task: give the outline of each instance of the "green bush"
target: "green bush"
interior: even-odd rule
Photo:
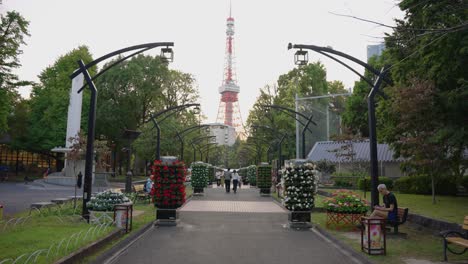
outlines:
[[[402,177],[395,181],[394,185],[394,189],[402,193],[417,194],[426,194],[428,195],[432,193],[432,188],[431,177],[427,175],[414,175],[412,176]],[[450,176],[441,176],[436,179],[435,190],[436,194],[443,195],[455,195],[457,192],[457,188],[456,177]]]
[[[468,191],[468,175],[467,175],[463,177],[461,181],[461,185]]]
[[[334,180],[334,186],[339,187],[357,187],[358,179],[359,179],[364,176],[363,174],[359,174],[348,172],[335,172],[331,178]]]
[[[357,185],[360,190],[364,190],[364,185],[366,188],[366,190],[371,190],[371,179],[370,177],[367,177],[363,178],[359,178],[358,181]],[[388,189],[391,190],[394,188],[393,180],[387,177],[379,177],[378,185],[379,184],[385,184]],[[365,182],[365,186],[364,184]]]
[[[256,165],[252,165],[247,168],[247,174],[248,180],[251,186],[252,185],[256,185],[257,181],[257,167]]]
[[[334,180],[334,186],[339,187],[353,187],[353,182],[354,180],[348,177],[335,177],[331,178]]]

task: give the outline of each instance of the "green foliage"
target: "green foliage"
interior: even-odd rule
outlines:
[[[466,68],[468,61],[468,36],[465,30],[460,30],[468,19],[468,15],[464,1],[440,0],[442,1],[402,0],[399,6],[406,15],[404,20],[397,20],[397,26],[393,33],[387,37],[385,42],[387,49],[387,64],[392,65],[391,73],[396,85],[389,91],[390,99],[388,103],[379,105],[379,120],[385,120],[380,124],[378,133],[396,149],[396,153],[409,158],[409,162],[419,174],[430,174],[436,178],[443,173],[449,170],[457,177],[461,177],[467,167],[467,161],[462,158],[463,151],[468,147],[468,131],[466,127],[466,117],[468,113],[468,96]]]
[[[91,54],[86,46],[81,46],[62,56],[52,65],[43,70],[39,76],[40,83],[34,86],[32,91],[30,103],[31,111],[29,117],[30,126],[28,130],[28,140],[27,145],[28,149],[35,151],[48,151],[57,146],[63,146],[66,140],[66,133],[67,117],[71,84],[71,80],[69,77],[78,67],[77,61],[81,59],[86,63],[92,62]],[[86,88],[84,91],[81,122],[81,127],[86,131],[87,119],[89,108],[89,93]],[[95,74],[96,70],[94,67],[89,69],[91,75]]]
[[[431,177],[427,175],[412,175],[414,176],[402,177],[398,179],[394,182],[394,189],[402,193],[417,194],[431,194],[432,187],[431,182]],[[437,178],[437,180],[435,183],[435,188],[436,194],[443,195],[455,195],[457,192],[457,182],[455,177],[451,176],[442,176]]]
[[[371,190],[371,178],[369,177],[362,177],[358,179],[357,186],[360,190],[367,190]],[[380,176],[378,180],[378,184],[385,184],[387,188],[387,189],[392,190],[394,186],[393,185],[393,181],[391,178],[385,177]]]
[[[367,174],[360,173],[362,174],[358,174],[351,172],[334,172],[331,178],[332,178],[334,182],[334,186],[339,187],[357,187],[358,181],[361,178],[367,175]]]
[[[191,183],[192,187],[197,188],[203,188],[207,187],[208,183],[208,168],[207,164],[200,162],[194,162],[196,163],[192,163],[192,170]]]
[[[250,184],[251,185],[255,186],[257,183],[257,167],[256,165],[252,165],[248,167],[247,168],[247,174],[248,180]]]
[[[295,165],[288,165],[282,172],[284,183],[284,204],[287,209],[294,211],[308,211],[315,207],[315,196],[317,191],[318,179],[318,171],[315,170],[315,165],[311,163],[305,163],[307,164]]]
[[[319,171],[324,174],[331,174],[336,172],[336,168],[335,164],[332,163],[327,161],[328,160],[321,160],[316,163],[317,169]]]
[[[352,134],[357,135],[361,137],[369,137],[368,116],[368,112],[367,97],[372,87],[369,83],[362,79],[354,83],[352,95],[347,98],[346,103],[345,110],[342,117],[343,123],[345,127],[349,129]],[[384,62],[384,56],[378,57],[374,56],[369,59],[368,64],[374,68],[379,69],[383,66]],[[374,82],[376,77],[375,74],[365,69],[364,77],[366,77],[369,81]]]
[[[327,198],[323,201],[324,207],[327,211],[331,212],[346,213],[354,213],[363,214],[367,212],[369,208],[367,201],[361,198],[358,194],[348,190],[338,190],[332,193],[332,197]]]
[[[17,94],[15,90],[16,87],[29,84],[29,82],[20,81],[17,76],[13,71],[21,66],[19,62],[19,55],[22,54],[21,45],[25,45],[24,37],[29,35],[28,28],[29,22],[16,11],[10,11],[0,15],[0,134],[1,134],[7,131],[8,127],[7,119],[12,111],[15,100],[14,99]]]
[[[462,178],[461,183],[461,184],[468,192],[468,175],[466,175]]]
[[[113,211],[114,209],[114,205],[119,204],[130,202],[130,201],[125,195],[121,193],[117,193],[110,190],[95,194],[97,195],[93,197],[91,197],[91,199],[86,205],[89,210],[98,211]]]
[[[264,189],[268,189],[271,188],[272,184],[272,178],[271,171],[272,167],[268,165],[259,165],[257,168],[257,184],[258,188]]]
[[[195,102],[198,98],[198,93],[193,76],[189,74],[174,70],[169,70],[165,61],[158,57],[138,55],[113,67],[97,80],[96,85],[99,90],[99,101],[107,103],[98,104],[97,115],[97,134],[102,135],[115,142],[119,146],[124,146],[128,144],[121,136],[124,129],[139,130],[143,132],[132,145],[140,158],[151,159],[155,158],[156,130],[149,117],[169,108]],[[194,125],[198,123],[198,118],[193,112],[192,107],[179,111],[173,111],[156,118],[161,129],[161,155],[174,155],[179,152],[179,147],[174,142],[174,134],[168,132],[180,130],[185,127]],[[116,59],[108,63],[104,68],[113,63],[120,58]],[[168,116],[171,116],[163,122],[161,120]]]

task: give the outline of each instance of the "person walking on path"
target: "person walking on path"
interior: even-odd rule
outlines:
[[[225,184],[225,188],[227,193],[231,192],[230,191],[230,189],[231,177],[232,175],[230,171],[230,169],[229,167],[225,173],[224,171]]]
[[[216,182],[218,187],[220,186],[221,182],[221,173],[222,172],[218,171],[216,173]]]
[[[232,174],[233,186],[233,190],[235,194],[237,191],[237,186],[239,182],[239,175],[235,169]]]

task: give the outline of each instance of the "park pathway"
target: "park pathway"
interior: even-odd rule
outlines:
[[[130,246],[114,256],[112,263],[167,263],[180,264],[201,263],[205,264],[218,263],[228,264],[261,263],[275,264],[296,263],[335,263],[339,264],[360,263],[348,253],[343,251],[313,230],[299,231],[287,228],[288,213],[270,197],[260,197],[258,189],[251,189],[244,186],[237,194],[224,192],[222,188],[206,188],[204,196],[195,196],[180,209],[180,223],[175,227],[155,227],[150,229]]]

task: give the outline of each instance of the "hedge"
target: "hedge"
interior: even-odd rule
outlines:
[[[360,190],[364,190],[364,181],[365,179],[366,186],[366,190],[371,190],[371,179],[370,177],[366,177],[364,178],[360,178],[358,181],[357,185]],[[393,180],[387,177],[379,177],[378,185],[379,184],[385,184],[388,189],[391,190],[394,188]]]
[[[463,177],[461,181],[461,185],[466,189],[467,192],[468,190],[468,175],[467,175]]]
[[[398,191],[402,193],[417,194],[432,194],[431,177],[427,175],[415,175],[411,176],[404,177],[397,179],[394,183],[394,190]],[[435,187],[435,193],[441,195],[456,195],[457,191],[457,186],[456,177],[450,176],[442,176],[436,178]]]

